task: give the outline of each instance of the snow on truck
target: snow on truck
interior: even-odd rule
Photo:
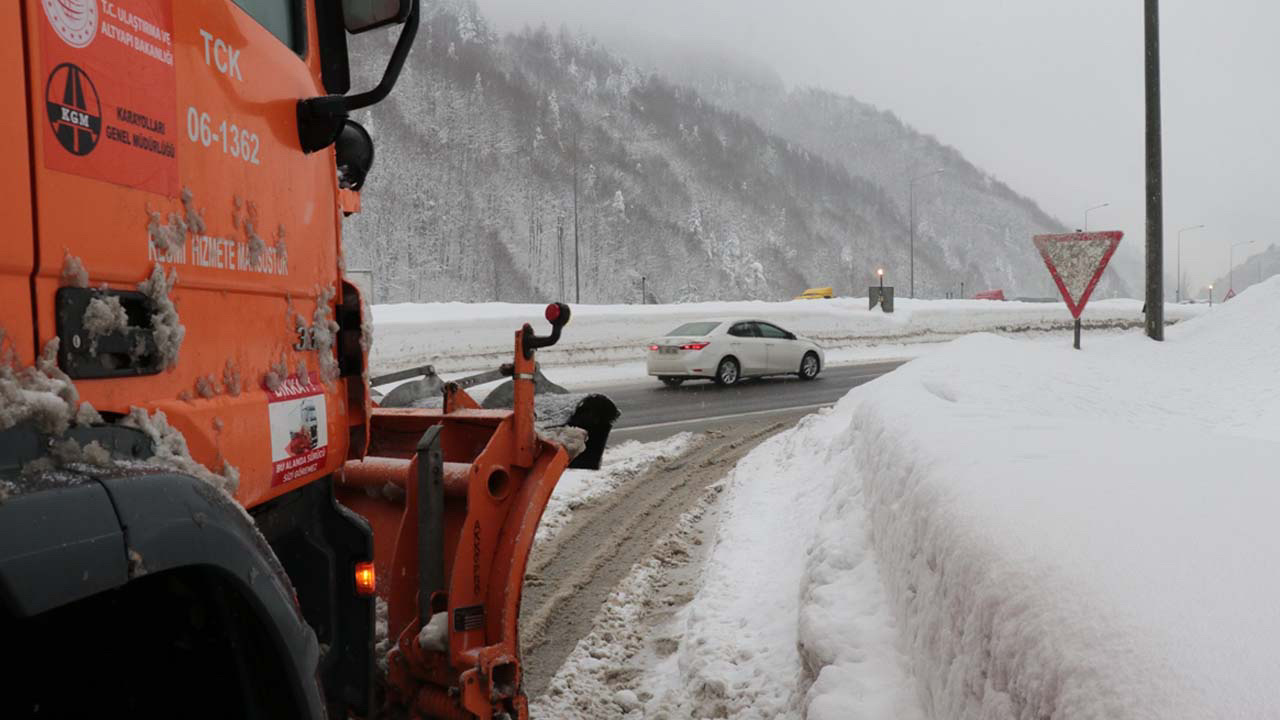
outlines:
[[[481,409],[458,382],[442,386],[435,407],[377,407],[366,373],[371,318],[356,288],[342,277],[341,217],[359,208],[359,192],[373,159],[372,140],[347,114],[380,101],[391,91],[415,39],[420,0],[18,0],[0,4],[0,90],[8,100],[0,124],[5,235],[0,272],[0,717],[306,717],[527,718],[516,626],[525,564],[540,516],[573,446],[597,460],[613,416],[550,436],[534,424],[535,351],[555,343],[570,315],[564,304],[546,308],[551,334],[539,337],[528,323],[514,332],[512,362],[491,374],[513,382],[509,409]],[[345,37],[387,25],[402,26],[384,76],[375,89],[351,95]]]

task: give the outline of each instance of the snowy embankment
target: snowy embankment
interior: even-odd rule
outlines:
[[[1280,582],[1272,568],[1280,553],[1280,319],[1279,278],[1250,290],[1203,317],[1171,329],[1162,345],[1135,334],[1086,340],[1084,351],[985,335],[964,338],[848,395],[838,406],[759,448],[735,470],[703,587],[681,616],[682,645],[647,681],[650,713],[669,707],[701,716],[723,708],[732,717],[885,718],[1280,718]]]
[[[546,367],[574,367],[629,364],[630,375],[643,360],[647,342],[688,321],[740,317],[773,321],[794,332],[817,340],[827,350],[829,363],[917,356],[926,343],[936,343],[974,332],[1018,333],[1070,329],[1071,318],[1064,304],[958,300],[898,300],[895,314],[867,310],[866,299],[843,298],[835,300],[775,302],[724,302],[671,305],[574,305],[572,320],[558,346],[539,351],[539,361]],[[540,332],[546,332],[542,305],[438,303],[373,306],[375,338],[370,361],[374,375],[431,363],[442,373],[489,369],[509,359],[515,330],[528,321]],[[1091,303],[1083,316],[1087,328],[1137,327],[1142,323],[1141,302],[1130,300],[1110,300]],[[1169,305],[1165,315],[1170,322],[1200,315],[1205,306]],[[603,380],[629,373],[591,373]]]

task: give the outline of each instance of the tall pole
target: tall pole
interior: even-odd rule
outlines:
[[[1088,233],[1088,223],[1089,213],[1095,210],[1104,208],[1109,207],[1109,203],[1104,203],[1088,208],[1085,212],[1085,216],[1084,231]]]
[[[1199,225],[1182,228],[1178,231],[1177,273],[1175,280],[1176,290],[1175,289],[1177,303],[1181,301],[1180,294],[1182,278],[1181,271],[1181,250],[1182,236],[1184,232],[1193,230],[1202,229],[1206,227],[1203,223]]]
[[[557,297],[564,299],[566,296],[565,279],[565,231],[562,212],[558,213],[557,224],[557,235],[558,283],[559,293]]]
[[[1164,341],[1163,250],[1163,210],[1159,35],[1158,0],[1145,0],[1145,72],[1146,94],[1146,188],[1147,198],[1146,273],[1145,291],[1146,309],[1146,333],[1152,340]]]
[[[909,209],[910,241],[909,245],[910,263],[910,297],[915,299],[914,286],[914,242],[916,221],[915,216],[914,185],[920,180],[943,173],[945,169],[940,169],[909,179]]]
[[[573,182],[574,237],[575,262],[574,266],[575,276],[575,304],[580,304],[581,300],[580,293],[580,276],[579,271],[580,261],[579,238],[578,193],[578,167],[579,141],[578,129],[575,128],[574,137]]]
[[[915,179],[912,179],[909,184],[909,212],[910,234],[909,248],[910,262],[910,298],[915,299],[914,288],[914,251],[915,217],[914,189]]]
[[[1234,292],[1234,248],[1253,244],[1253,241],[1244,241],[1238,243],[1232,244],[1230,248],[1229,259],[1229,292]]]

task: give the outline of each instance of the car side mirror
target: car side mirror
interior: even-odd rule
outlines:
[[[343,0],[342,5],[344,24],[348,34],[360,34],[390,24],[404,23],[412,8],[412,0]]]
[[[788,340],[797,340],[797,336],[794,333],[788,332],[786,336]]]

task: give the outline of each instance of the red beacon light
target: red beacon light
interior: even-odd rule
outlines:
[[[547,306],[545,313],[546,320],[553,325],[567,325],[570,319],[570,309],[568,305],[561,303],[552,303]]]

